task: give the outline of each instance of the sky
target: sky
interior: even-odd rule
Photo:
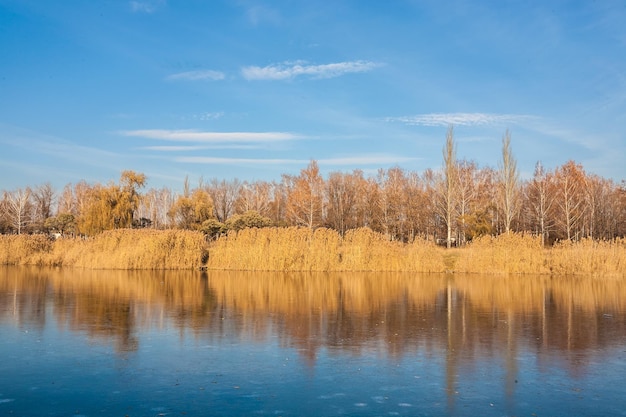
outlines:
[[[296,175],[314,159],[323,174],[361,170],[367,175],[396,166],[414,172],[441,168],[447,128],[453,126],[458,158],[495,168],[500,164],[503,137],[508,128],[512,151],[522,178],[531,178],[537,161],[551,170],[573,159],[588,172],[620,182],[626,178],[626,2],[622,0],[586,1],[374,0],[101,0],[0,0],[0,191],[50,183],[57,188],[83,180],[91,183],[117,181],[124,169],[146,174],[148,187],[182,189],[183,182],[216,179],[251,181],[280,181],[282,174]]]

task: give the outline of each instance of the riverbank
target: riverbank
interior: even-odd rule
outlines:
[[[626,277],[626,240],[565,242],[549,248],[543,248],[539,239],[528,235],[512,234],[480,238],[463,248],[446,249],[424,240],[417,240],[409,244],[388,241],[383,235],[364,228],[348,231],[343,238],[333,230],[321,228],[314,231],[304,228],[279,228],[245,229],[208,243],[201,232],[174,230],[121,229],[104,232],[89,239],[65,239],[52,240],[42,235],[0,235],[0,264],[72,267],[95,269],[145,269],[149,270],[182,269],[238,270],[261,271],[395,271],[429,273],[461,272],[468,273],[512,274],[590,275],[604,277]]]

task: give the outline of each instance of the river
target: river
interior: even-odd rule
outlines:
[[[561,277],[347,273],[309,274],[222,272],[142,272],[13,267],[0,268],[0,415],[33,416],[460,416],[626,416],[626,280]]]

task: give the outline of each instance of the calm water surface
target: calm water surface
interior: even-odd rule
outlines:
[[[626,285],[624,281],[535,277],[425,276],[390,274],[291,274],[91,271],[18,268],[0,268],[0,415],[26,416],[240,416],[257,415],[284,416],[371,416],[626,416]]]

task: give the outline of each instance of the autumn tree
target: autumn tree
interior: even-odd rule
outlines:
[[[93,235],[103,231],[115,228],[115,206],[117,202],[113,184],[106,186],[100,184],[96,184],[85,191],[85,199],[84,208],[80,210],[80,215],[77,221],[79,232],[89,235]]]
[[[311,229],[315,228],[321,225],[323,220],[322,217],[324,181],[320,174],[318,165],[316,161],[312,160],[306,169],[301,170],[300,175],[296,177],[286,175],[283,177],[286,188],[287,196],[287,216],[289,221],[293,224],[307,227]]]
[[[57,200],[57,214],[62,213],[67,213],[76,216],[78,215],[78,210],[75,198],[74,197],[74,188],[72,184],[66,184],[62,191]]]
[[[261,228],[268,227],[272,225],[272,221],[267,217],[263,216],[254,210],[250,210],[242,214],[236,214],[230,217],[224,225],[224,229],[227,231],[232,230],[238,231],[247,228]]]
[[[477,194],[476,183],[476,178],[478,170],[475,162],[464,160],[457,163],[457,208],[459,227],[459,235],[457,239],[460,245],[464,245],[467,234],[467,230],[472,220],[472,216]]]
[[[132,227],[135,213],[138,209],[140,203],[141,197],[139,193],[139,189],[144,188],[146,181],[146,177],[144,174],[135,172],[130,170],[124,170],[121,174],[119,187],[115,187],[112,191],[117,194],[117,201],[115,207],[115,211],[114,215],[116,220],[116,226],[122,228]]]
[[[270,183],[264,181],[250,182],[244,181],[238,189],[239,192],[235,202],[235,213],[242,214],[253,210],[263,216],[269,215],[272,190],[272,187]]]
[[[614,190],[615,197],[615,204],[616,204],[614,220],[615,224],[615,236],[619,236],[623,237],[626,236],[626,180],[622,180],[619,186]]]
[[[470,213],[466,216],[465,229],[466,238],[470,240],[478,236],[494,234],[497,229],[499,221],[497,188],[497,173],[492,167],[482,167],[476,171],[474,180],[475,192],[474,200],[471,205]]]
[[[287,200],[286,185],[283,177],[283,181],[279,182],[273,181],[270,183],[269,196],[269,201],[267,213],[266,215],[271,219],[273,224],[277,226],[282,226],[287,225]]]
[[[55,216],[48,217],[45,222],[45,228],[52,231],[59,233],[63,236],[69,233],[75,232],[76,226],[76,221],[74,216],[70,213],[61,213]]]
[[[144,186],[146,179],[145,175],[129,171],[123,171],[120,178],[120,184],[109,183],[107,186],[99,184],[78,191],[75,187],[74,198],[80,200],[77,204],[79,213],[77,224],[81,233],[94,234],[116,228],[127,228],[132,227],[134,214],[138,208],[140,200],[138,189]]]
[[[233,214],[234,214],[235,204],[239,195],[239,191],[241,187],[241,182],[237,179],[229,181],[213,178],[207,186],[205,187],[213,202],[214,208],[214,213],[217,220],[223,223]]]
[[[420,216],[416,210],[423,202],[422,195],[421,184],[419,176],[409,173],[398,167],[394,167],[387,170],[379,170],[377,176],[380,223],[385,234],[392,240],[408,241],[412,239],[417,232],[418,225],[417,221]]]
[[[138,218],[143,218],[150,219],[151,228],[162,229],[170,226],[170,219],[168,213],[174,204],[177,197],[168,187],[162,187],[164,188],[156,189],[152,188],[146,191],[142,197],[137,213]]]
[[[540,162],[537,162],[532,180],[529,183],[526,188],[526,199],[527,203],[530,208],[530,214],[531,222],[535,225],[534,229],[541,237],[542,244],[545,245],[549,233],[553,225],[550,216],[554,200],[554,185],[553,176],[548,173]]]
[[[330,227],[336,230],[343,236],[348,229],[356,227],[357,195],[356,183],[352,174],[337,172],[332,172],[329,176],[326,182],[326,198],[327,202],[326,215],[326,224]]]
[[[32,220],[35,230],[42,231],[46,229],[45,223],[47,219],[53,216],[53,208],[55,193],[51,183],[48,182],[34,188],[32,192],[33,209]]]
[[[200,230],[204,222],[214,217],[214,207],[210,194],[203,188],[197,188],[191,191],[189,186],[188,177],[185,180],[183,193],[174,203],[169,212],[169,216],[177,227],[183,229],[187,229]]]
[[[383,233],[383,229],[380,220],[383,217],[380,212],[381,208],[380,200],[381,198],[381,191],[378,185],[376,178],[371,177],[365,178],[361,171],[355,171],[355,183],[357,196],[356,205],[356,227],[366,227],[378,232]]]
[[[555,223],[559,226],[564,238],[568,240],[578,239],[582,220],[584,218],[586,206],[585,192],[586,184],[586,175],[581,165],[573,161],[569,161],[562,166],[557,168],[555,172],[555,187],[556,192],[555,201],[557,210],[556,213]]]
[[[619,218],[619,207],[617,195],[614,191],[616,188],[611,180],[603,178],[597,175],[587,175],[585,189],[586,209],[585,213],[584,232],[587,237],[605,239],[610,239],[616,237],[615,230],[616,226],[615,219]]]

